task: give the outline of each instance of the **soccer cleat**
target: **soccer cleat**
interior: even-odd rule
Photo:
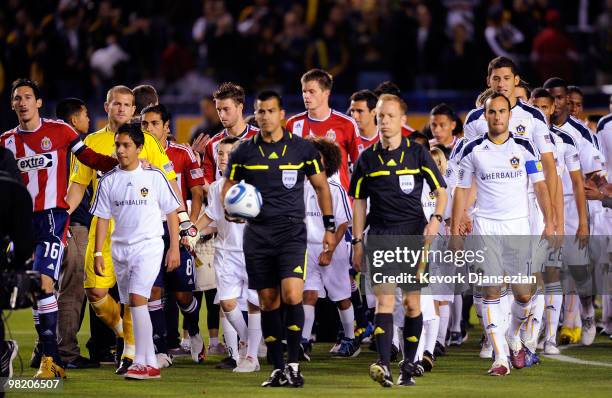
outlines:
[[[575,327],[571,329],[571,339],[570,343],[573,344],[577,344],[579,343],[581,339],[582,331],[581,327]]]
[[[6,341],[1,341],[2,349],[0,359],[0,378],[12,378],[13,374],[13,361],[18,353],[18,343],[14,340],[8,340]]]
[[[525,368],[525,363],[526,351],[520,342],[511,345],[510,350],[510,357],[512,366],[517,369]],[[514,345],[514,347],[511,346]]]
[[[340,348],[337,352],[333,354],[334,357],[341,358],[351,358],[355,357],[359,355],[361,351],[359,344],[356,339],[343,338]]]
[[[540,363],[540,359],[536,352],[531,352],[529,349],[525,349],[525,367],[527,368],[531,367]]]
[[[565,345],[570,344],[572,337],[572,329],[569,328],[565,326],[562,326],[559,332],[559,341],[561,345]]]
[[[462,344],[463,340],[463,338],[461,332],[451,332],[450,335],[450,346],[459,346]]]
[[[541,351],[544,350],[545,341],[544,339],[540,339],[536,347],[536,349]]]
[[[446,354],[446,349],[444,345],[437,341],[434,349],[434,354],[436,357],[443,356]]]
[[[391,387],[394,385],[391,373],[389,368],[380,361],[378,361],[370,365],[369,370],[369,374],[372,379],[377,382],[383,387]]]
[[[284,370],[278,369],[274,369],[271,374],[269,378],[260,385],[263,387],[282,387],[286,385],[288,383],[283,371]]]
[[[208,348],[208,354],[211,355],[223,355],[227,353],[226,347],[225,347],[223,343],[217,343],[219,344],[209,345]]]
[[[161,378],[161,373],[159,368],[157,368],[147,365],[148,377],[150,379],[157,379]]]
[[[66,364],[66,369],[83,369],[98,368],[100,367],[100,363],[81,356],[78,356],[78,357],[71,361],[67,363]]]
[[[422,361],[417,361],[414,363],[413,376],[416,377],[420,377],[424,376],[425,372],[425,370],[421,362]]]
[[[559,355],[561,352],[557,347],[555,343],[550,341],[545,341],[544,344],[543,350],[545,354],[550,355]]]
[[[299,363],[290,363],[285,366],[285,368],[283,372],[285,377],[287,381],[287,385],[296,388],[303,387],[304,383],[304,379],[300,372]]]
[[[121,360],[120,366],[116,369],[115,374],[118,375],[125,375],[130,367],[133,363],[133,360],[129,358],[126,357]]]
[[[163,353],[159,353],[155,355],[157,356],[156,357],[159,369],[164,368],[168,368],[172,366],[172,357],[167,354]]]
[[[372,342],[372,338],[374,330],[374,326],[370,323],[368,321],[368,324],[364,331],[360,336],[360,344],[368,344]]]
[[[37,342],[32,353],[32,355],[30,361],[30,367],[34,369],[38,369],[40,367],[41,361],[43,355],[42,350],[42,343],[38,342]]]
[[[39,369],[34,376],[34,378],[39,379],[43,379],[66,378],[65,369],[64,371],[63,367],[54,362],[53,358],[49,356],[42,356],[41,363]]]
[[[128,369],[124,376],[127,379],[144,380],[149,378],[149,371],[147,366],[140,364],[132,364]]]
[[[236,368],[237,364],[233,357],[229,356],[219,362],[215,367],[218,369],[232,369]]]
[[[402,386],[412,386],[416,384],[413,376],[414,376],[416,365],[410,362],[404,360],[399,363],[400,373],[397,381],[397,385]]]
[[[487,373],[491,376],[504,376],[510,373],[509,365],[507,361],[503,360],[496,360],[488,371]]]
[[[485,359],[491,359],[493,356],[493,346],[489,341],[489,340],[485,338],[482,345],[479,355],[480,358]]]
[[[311,360],[310,356],[312,351],[312,342],[304,338],[302,338],[299,348],[299,358],[300,360],[309,361]]]
[[[203,362],[206,356],[206,352],[203,340],[199,333],[189,337],[190,347],[190,352],[192,359],[195,363],[199,363]]]
[[[124,338],[118,337],[116,338],[115,359],[115,365],[116,367],[120,367],[122,359],[122,356],[124,348]]]
[[[338,332],[336,341],[334,345],[332,347],[329,352],[333,354],[337,353],[339,350],[341,346],[343,338],[344,338],[344,334],[341,330],[340,332]]]
[[[185,353],[190,353],[191,351],[191,336],[188,338],[182,338],[180,344],[180,349]]]
[[[590,346],[593,342],[595,338],[596,334],[596,329],[595,322],[593,317],[588,317],[583,320],[582,326],[581,337],[581,343],[586,346]]]
[[[429,351],[425,351],[423,354],[423,358],[421,362],[423,367],[425,371],[430,372],[431,372],[434,366],[435,358]]]
[[[607,329],[604,326],[604,329],[603,327],[599,333],[600,335],[605,336],[612,336],[612,332],[611,332]]]
[[[246,373],[255,372],[260,370],[260,367],[258,359],[250,356],[247,356],[247,357],[243,359],[239,362],[237,367],[233,369],[233,372],[240,373]]]

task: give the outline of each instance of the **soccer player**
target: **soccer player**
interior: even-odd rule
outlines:
[[[259,129],[245,122],[243,114],[245,101],[245,92],[242,87],[234,83],[227,82],[220,85],[214,93],[213,97],[218,114],[224,129],[209,140],[205,147],[203,162],[204,178],[209,185],[222,176],[222,172],[218,170],[217,163],[217,147],[222,139],[228,136],[233,136],[245,140],[257,134]]]
[[[35,325],[42,348],[43,357],[35,377],[40,378],[65,377],[64,365],[59,355],[57,341],[57,329],[58,309],[54,285],[59,276],[66,239],[69,217],[67,211],[69,206],[65,199],[68,183],[67,178],[69,165],[67,156],[71,152],[83,163],[103,171],[109,171],[117,162],[109,157],[100,155],[86,146],[74,129],[64,122],[41,118],[39,112],[43,102],[38,84],[28,79],[17,79],[11,86],[11,107],[15,112],[20,125],[0,135],[0,146],[10,150],[14,155],[24,183],[27,187],[34,205],[33,224],[36,242],[33,269],[41,274],[42,292],[37,295],[35,305],[32,311]]]
[[[452,235],[460,236],[458,221],[466,207],[469,192],[475,179],[477,194],[476,205],[479,209],[474,218],[474,234],[483,248],[486,243],[489,251],[485,262],[477,265],[484,275],[495,276],[527,274],[525,267],[530,254],[529,250],[521,249],[520,242],[500,238],[505,236],[530,234],[527,187],[529,178],[533,184],[534,190],[545,219],[544,236],[553,236],[554,230],[550,199],[539,164],[538,153],[531,141],[509,132],[511,102],[504,94],[497,92],[485,101],[484,113],[487,123],[488,132],[464,145],[458,165],[458,184],[454,194],[451,228]],[[510,371],[510,367],[506,359],[506,340],[500,327],[503,321],[502,307],[500,303],[500,285],[496,283],[483,283],[483,318],[487,338],[492,342],[495,355],[495,360],[488,373],[495,376],[507,375]],[[516,368],[524,367],[525,352],[516,333],[527,318],[525,305],[530,299],[529,290],[521,285],[512,285],[516,301],[512,308],[512,319],[508,342],[510,346],[512,362]]]
[[[204,344],[199,332],[199,315],[197,301],[192,293],[195,286],[194,273],[194,260],[186,247],[181,247],[180,254],[180,265],[175,271],[166,273],[162,270],[154,285],[149,304],[149,309],[155,335],[159,336],[156,346],[161,364],[170,363],[171,359],[167,355],[167,348],[164,339],[166,324],[161,297],[164,284],[172,292],[187,324],[190,338],[190,348],[192,359],[197,363],[202,362],[204,355]],[[145,106],[141,113],[141,125],[142,129],[154,135],[162,145],[172,164],[178,180],[183,202],[187,203],[188,193],[191,199],[190,219],[195,222],[201,210],[203,199],[203,173],[192,151],[184,145],[177,144],[169,140],[171,116],[163,104]],[[164,241],[167,253],[169,240],[167,222],[164,222]]]
[[[332,76],[326,71],[319,69],[312,69],[301,76],[302,95],[306,111],[293,116],[287,120],[286,129],[293,134],[303,138],[310,135],[318,137],[324,137],[338,144],[342,153],[342,162],[339,173],[339,181],[344,188],[348,190],[349,182],[349,161],[354,164],[363,148],[358,128],[354,120],[340,112],[329,107],[329,97],[331,93],[333,82]]]
[[[581,121],[585,121],[583,112],[584,110],[584,94],[580,87],[576,86],[567,86],[567,97],[568,111],[570,115]]]
[[[456,144],[458,139],[453,133],[457,125],[457,117],[453,109],[445,103],[437,104],[430,112],[429,125],[434,138],[430,142],[430,146],[441,145],[450,150],[452,150]]]
[[[361,90],[352,94],[350,101],[349,114],[355,121],[358,127],[361,140],[365,148],[366,148],[379,141],[379,135],[376,123],[376,114],[375,109],[377,100],[377,96],[370,90]]]
[[[360,272],[364,250],[363,245],[367,203],[369,198],[370,211],[367,215],[369,230],[367,235],[368,251],[378,249],[391,237],[400,235],[421,242],[422,235],[435,236],[438,231],[447,198],[443,179],[429,153],[425,148],[402,136],[401,127],[405,119],[406,105],[398,96],[384,94],[379,97],[376,109],[381,141],[361,153],[351,180],[350,194],[353,198],[353,266]],[[370,377],[385,387],[391,387],[393,382],[389,368],[393,333],[393,313],[395,305],[396,283],[380,283],[372,278],[373,291],[376,296],[375,333],[379,360],[370,366]],[[402,284],[405,315],[403,332],[404,360],[400,365],[400,375],[397,384],[404,386],[413,385],[416,367],[413,361],[419,344],[423,323],[420,307],[420,284]],[[427,224],[421,204],[421,197],[424,180],[432,187],[437,200],[435,211]],[[386,274],[391,275],[404,271],[397,262],[387,263]],[[391,240],[383,247],[392,250],[396,248]],[[377,238],[379,243],[376,249],[369,248],[371,240],[374,247]],[[370,271],[370,278],[375,274]]]
[[[320,157],[313,144],[282,128],[281,124],[284,114],[280,96],[274,92],[266,92],[259,95],[256,118],[261,130],[258,134],[241,144],[232,154],[225,173],[226,179],[222,191],[223,199],[230,188],[242,180],[257,187],[262,194],[263,205],[258,216],[248,222],[245,228],[243,246],[249,283],[249,288],[257,289],[261,308],[262,331],[274,369],[269,379],[262,383],[263,387],[276,387],[287,385],[300,388],[304,383],[298,363],[301,332],[304,325],[304,312],[302,302],[306,262],[306,233],[303,188],[305,177],[309,179],[318,195],[325,231],[323,245],[324,250],[333,250],[336,244],[334,234],[336,230],[329,187],[320,161]],[[281,341],[285,334],[287,343],[288,363],[284,364]],[[284,334],[280,309],[281,300],[285,303],[286,317]]]
[[[176,196],[164,174],[161,170],[154,168],[143,169],[140,164],[139,155],[144,145],[144,134],[137,124],[125,124],[118,128],[115,138],[116,153],[120,164],[115,170],[106,174],[99,180],[91,213],[98,217],[94,239],[94,267],[96,275],[103,277],[109,270],[106,266],[102,251],[106,241],[111,217],[116,225],[111,235],[112,245],[112,255],[121,304],[130,305],[135,339],[135,354],[133,362],[124,375],[129,379],[149,379],[162,377],[154,350],[151,321],[147,306],[153,283],[159,273],[164,251],[162,215],[166,216],[168,226],[170,245],[165,257],[165,264],[169,273],[179,266],[179,233],[177,211],[182,207],[180,198]]]

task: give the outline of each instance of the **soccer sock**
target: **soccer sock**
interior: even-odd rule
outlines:
[[[482,317],[483,319],[482,312],[482,295],[478,292],[474,292],[473,295],[473,299],[474,307],[475,305],[476,314],[482,326]]]
[[[546,341],[554,343],[556,342],[557,328],[558,328],[563,300],[563,294],[561,284],[560,282],[553,282],[555,283],[545,284],[545,303],[546,337]]]
[[[500,305],[500,311],[501,317],[499,321],[500,323],[501,332],[505,334],[509,327],[510,316],[511,310],[511,306],[512,300],[511,302],[508,295],[508,291],[506,288],[502,288],[499,301]],[[483,299],[484,302],[484,296]]]
[[[227,318],[225,316],[221,318],[221,322],[223,330],[224,340],[229,354],[234,360],[238,361],[239,357],[238,346],[238,335],[236,331]]]
[[[445,346],[446,337],[449,321],[450,309],[448,304],[439,306],[439,327],[437,333],[437,341],[443,346]]]
[[[219,344],[219,340],[218,336],[216,337],[209,337],[209,345],[214,346]]]
[[[535,352],[542,323],[542,319],[545,307],[545,300],[542,293],[539,289],[532,298],[531,313],[526,327],[524,341],[526,346],[531,352]]]
[[[124,349],[122,355],[122,359],[125,358],[133,359],[135,355],[135,339],[133,327],[133,322],[131,312],[131,306],[123,304],[123,314],[122,321],[123,325],[124,343]]]
[[[135,352],[134,363],[147,365],[151,355],[155,356],[153,346],[153,329],[148,309],[146,305],[140,305],[142,306],[131,307],[131,314],[133,318],[133,328],[135,339]],[[154,367],[157,367],[156,362]]]
[[[452,317],[451,332],[461,332],[462,308],[463,299],[462,295],[455,295],[453,303],[451,304],[452,312]]]
[[[120,306],[110,294],[106,294],[103,298],[95,302],[90,302],[98,318],[102,320],[105,325],[112,329],[117,337],[124,337],[123,325],[120,314]]]
[[[242,342],[246,343],[248,338],[247,325],[244,318],[242,313],[237,305],[232,311],[227,312],[223,311],[226,318],[237,332],[239,337]]]
[[[179,304],[179,307],[185,321],[184,323],[189,334],[189,336],[196,336],[199,332],[199,318],[198,303],[196,298],[192,297],[191,303],[184,307]]]
[[[354,315],[356,323],[356,328],[367,328],[367,322],[364,303],[362,302],[361,295],[355,280],[351,280],[351,295],[350,299],[354,310]]]
[[[423,328],[423,318],[422,313],[415,317],[411,317],[405,316],[404,321],[403,333],[404,353],[404,357],[410,360],[415,357],[421,335]]]
[[[262,334],[267,346],[268,353],[273,363],[274,369],[284,369],[284,364],[281,338],[282,340],[282,325],[280,309],[276,309],[274,310],[261,312],[262,330]]]
[[[594,318],[595,314],[594,311],[593,300],[592,296],[580,296],[580,316],[582,320],[583,320],[590,317]]]
[[[345,310],[338,309],[339,314],[340,318],[344,331],[344,335],[346,338],[355,339],[354,330],[354,308],[352,304],[350,307]]]
[[[514,300],[511,307],[512,315],[510,325],[507,334],[508,342],[511,343],[511,348],[517,351],[517,347],[520,343],[520,334],[521,328],[528,318],[530,313],[531,307],[531,300],[525,303]]]
[[[39,341],[42,343],[43,355],[52,357],[55,363],[62,365],[62,362],[58,352],[57,335],[58,305],[54,294],[50,293],[51,294],[41,294],[37,301],[37,308],[38,312],[40,333],[39,334]]]
[[[392,341],[392,345],[402,350],[402,354],[403,352],[403,344],[400,344],[400,340],[399,336],[402,332],[402,327],[396,326],[394,323]]]
[[[151,319],[153,334],[153,340],[157,353],[167,353],[166,334],[166,327],[165,316],[163,308],[163,304],[161,299],[157,300],[151,301],[148,302],[148,311]]]
[[[247,355],[257,360],[258,349],[262,338],[261,319],[261,313],[255,313],[253,314],[248,314],[248,338]]]
[[[310,340],[312,334],[312,330],[315,318],[315,307],[312,305],[303,304],[305,318],[304,322],[304,326],[302,332],[302,339]]]
[[[37,335],[40,336],[41,334],[41,332],[40,323],[38,310],[34,308],[32,308],[32,313],[34,325],[37,332]]]
[[[563,307],[564,308],[563,315],[563,326],[572,329],[575,325],[575,323],[579,306],[579,299],[575,292],[572,292],[565,295],[565,299]]]
[[[412,361],[404,355],[403,357],[405,360],[409,360],[409,362],[415,362],[420,361],[423,359],[423,355],[425,350],[425,345],[426,337],[425,324],[424,326],[421,333],[421,337],[419,340],[417,348],[416,353]]]
[[[488,339],[492,343],[495,356],[495,358],[506,358],[506,342],[503,330],[500,327],[502,316],[502,309],[500,303],[500,299],[492,299],[490,300],[483,298],[482,303],[483,317],[484,329]]]
[[[393,338],[393,329],[395,328],[393,324],[393,315],[389,313],[376,313],[374,317],[374,326],[375,328],[374,333],[377,350],[380,361],[386,366],[390,366],[391,347]]]
[[[431,354],[433,354],[435,347],[435,345],[437,338],[440,321],[440,317],[436,315],[433,319],[424,322],[425,340],[425,345],[424,349]]]
[[[301,303],[294,305],[286,305],[286,325],[287,329],[286,333],[287,347],[287,363],[297,363],[299,359],[299,349],[301,341],[302,331],[304,324],[304,315],[303,304]]]

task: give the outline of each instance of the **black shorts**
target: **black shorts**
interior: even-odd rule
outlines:
[[[244,232],[243,245],[249,288],[258,290],[269,288],[279,287],[282,279],[293,277],[306,279],[307,240],[306,227],[302,219],[292,218],[284,218],[273,223],[249,223],[246,227]]]

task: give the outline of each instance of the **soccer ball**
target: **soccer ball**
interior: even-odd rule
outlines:
[[[252,185],[242,181],[229,189],[224,198],[224,206],[230,216],[248,219],[255,218],[260,212],[262,205],[262,198],[259,190]]]

